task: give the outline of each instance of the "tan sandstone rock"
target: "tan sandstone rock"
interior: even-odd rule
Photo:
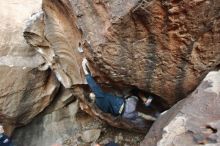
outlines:
[[[24,35],[29,45],[35,48],[41,56],[45,59],[45,63],[41,66],[40,70],[46,70],[50,68],[55,73],[58,80],[62,83],[65,88],[73,88],[85,83],[81,68],[81,61],[83,57],[87,57],[90,61],[90,66],[92,74],[98,78],[100,83],[105,83],[105,85],[111,85],[115,90],[122,91],[131,88],[136,87],[146,92],[151,92],[165,99],[164,103],[172,105],[192,92],[209,71],[214,69],[218,66],[220,61],[219,36],[220,36],[218,27],[220,23],[218,9],[219,11],[220,3],[218,0],[210,1],[184,0],[186,1],[133,0],[129,1],[117,0],[101,0],[97,1],[75,0],[43,0],[42,8],[44,12],[36,15],[25,29]],[[92,105],[87,102],[85,96],[77,95],[81,102],[82,109],[94,116],[98,117],[117,127],[134,127],[118,122],[114,122],[116,119],[102,113]],[[78,52],[83,49],[83,53]]]
[[[35,15],[35,19],[31,19],[29,24],[26,28],[24,32],[24,36],[29,44],[36,49],[38,53],[42,55],[47,62],[42,66],[42,70],[46,70],[50,67],[55,73],[58,80],[62,83],[65,88],[71,88],[73,85],[82,84],[84,83],[84,79],[81,74],[81,65],[82,57],[78,51],[79,43],[81,39],[81,35],[79,31],[74,23],[74,17],[70,12],[70,5],[67,4],[65,5],[58,1],[52,1],[48,2],[44,2],[43,7],[45,13],[39,13]]]
[[[209,71],[215,68],[220,63],[219,35],[219,26],[220,22],[219,17],[219,12],[220,2],[217,0],[212,1],[206,0],[203,1],[191,0],[178,1],[140,0],[122,1],[124,0],[91,1],[81,0],[83,1],[71,0],[72,10],[77,18],[75,22],[83,34],[83,38],[87,43],[86,55],[96,66],[96,70],[103,71],[102,75],[105,75],[113,81],[122,85],[133,85],[145,91],[152,92],[164,98],[167,102],[171,104],[186,96],[196,87]],[[45,2],[50,0],[44,0]]]
[[[0,121],[7,127],[9,132],[13,130],[14,126],[18,126],[26,124],[49,105],[56,93],[60,81],[64,87],[70,90],[55,107],[44,113],[43,117],[34,121],[27,131],[32,128],[36,131],[28,133],[38,133],[38,139],[29,141],[28,145],[50,144],[65,132],[74,133],[78,127],[71,127],[71,123],[76,126],[75,116],[78,105],[72,103],[76,96],[79,100],[81,109],[93,116],[105,121],[113,126],[146,133],[148,129],[140,129],[119,117],[114,117],[101,111],[94,105],[88,102],[87,96],[89,89],[83,85],[85,81],[81,69],[81,62],[83,57],[87,57],[90,62],[91,71],[99,83],[104,83],[104,88],[111,88],[117,92],[125,93],[127,89],[136,87],[146,92],[151,92],[165,99],[164,103],[172,105],[192,92],[209,71],[219,67],[220,57],[219,41],[220,37],[219,25],[220,25],[219,12],[220,4],[219,0],[186,0],[182,1],[174,0],[131,0],[127,1],[121,0],[43,0],[43,4],[38,0],[9,0],[0,2],[2,24],[0,26],[0,71],[1,75],[0,100]],[[200,95],[200,87],[192,94],[193,98],[184,100],[174,107],[177,113],[170,111],[165,122],[161,119],[162,125],[169,125],[163,129],[165,133],[160,139],[153,137],[145,143],[149,144],[168,145],[172,143],[178,145],[185,144],[179,141],[188,141],[187,145],[198,143],[220,143],[216,136],[219,123],[217,106],[218,100],[213,92],[202,91],[201,99],[194,98]],[[211,96],[217,103],[211,103],[204,95]],[[46,136],[51,136],[50,141],[44,140]],[[18,133],[18,139],[23,137],[23,133]],[[207,119],[199,114],[206,114]],[[30,138],[27,133],[25,140]],[[210,89],[205,84],[204,88]],[[215,111],[214,115],[209,111]],[[42,5],[43,11],[39,10]]]
[[[141,145],[144,146],[146,145],[151,146],[187,146],[185,145],[196,146],[200,145],[209,146],[215,146],[220,145],[220,138],[219,133],[220,129],[220,105],[219,107],[220,101],[220,71],[216,72],[210,72],[207,76],[195,91],[185,99],[179,102],[166,113],[159,118],[154,124],[145,138]]]
[[[99,135],[101,131],[97,130],[98,129],[101,129],[104,124],[96,119],[93,118],[79,110],[78,101],[76,98],[71,98],[73,97],[70,89],[66,89],[62,87],[59,91],[56,97],[52,103],[40,114],[35,117],[32,122],[23,127],[17,128],[13,134],[13,140],[16,146],[50,146],[53,144],[60,144],[63,146],[71,145],[68,143],[73,143],[74,146],[79,144],[78,140],[81,135],[84,131],[88,131],[90,129],[91,131],[87,132],[84,136],[86,142],[90,142],[90,140],[96,140]],[[91,133],[95,132],[96,135],[90,135]],[[97,129],[92,131],[91,129]]]
[[[92,62],[93,74],[102,78],[104,77],[109,80],[102,80],[102,82],[106,82],[110,80],[113,85],[122,88],[126,86],[134,87],[135,86],[145,91],[151,92],[160,96],[166,100],[171,105],[182,98],[186,97],[196,87],[209,71],[215,68],[219,65],[220,60],[219,37],[219,12],[220,2],[217,0],[212,1],[206,0],[203,1],[191,0],[180,1],[138,0],[125,1],[121,0],[93,1],[61,0],[57,1],[47,0],[43,0],[44,22],[41,38],[46,39],[50,45],[44,46],[42,50],[49,50],[54,53],[44,53],[46,57],[49,61],[48,66],[52,68],[63,85],[68,88],[76,84],[80,84],[84,83],[84,79],[80,71],[81,57],[87,57]],[[35,43],[29,40],[36,47],[42,47],[42,42]],[[82,47],[84,52],[82,56],[77,50]],[[32,36],[36,34],[34,31]]]
[[[52,100],[56,91],[59,86],[59,84],[56,79],[54,73],[48,70],[46,71],[39,71],[38,67],[45,62],[41,55],[38,54],[35,49],[29,46],[23,36],[23,32],[28,21],[32,14],[37,12],[41,10],[41,6],[42,2],[38,0],[24,1],[26,0],[8,0],[6,1],[0,1],[0,7],[1,11],[0,15],[1,19],[0,30],[0,75],[1,73],[0,82],[1,85],[0,90],[0,121],[5,127],[7,133],[9,134],[13,131],[14,127],[26,124],[31,121],[33,117],[34,117],[44,109]]]

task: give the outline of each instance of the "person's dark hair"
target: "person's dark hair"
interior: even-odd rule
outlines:
[[[133,88],[130,92],[132,95],[137,96],[138,96],[139,90],[138,88]]]

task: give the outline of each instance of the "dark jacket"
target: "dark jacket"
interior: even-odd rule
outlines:
[[[93,93],[95,94],[96,98],[95,102],[96,104],[103,112],[110,113],[114,116],[118,116],[119,115],[119,111],[121,107],[124,102],[124,99],[122,97],[114,96],[108,93],[103,92],[99,85],[97,84],[90,74],[88,74],[87,76],[86,74],[86,79]]]
[[[9,137],[4,134],[0,134],[0,146],[13,146],[9,138]]]

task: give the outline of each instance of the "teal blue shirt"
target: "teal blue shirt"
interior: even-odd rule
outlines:
[[[119,115],[119,111],[121,107],[124,102],[124,99],[121,97],[115,96],[111,94],[103,92],[99,85],[97,84],[90,74],[88,74],[87,76],[86,74],[86,79],[93,93],[95,94],[96,98],[95,102],[96,104],[103,112],[110,113],[114,116],[118,116]]]

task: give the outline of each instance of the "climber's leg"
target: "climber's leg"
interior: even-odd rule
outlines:
[[[132,111],[134,112],[128,113],[124,116],[122,117],[125,119],[129,121],[138,127],[142,128],[146,127],[145,120],[141,117],[139,116],[137,111]]]
[[[134,112],[136,109],[137,104],[138,100],[139,99],[135,96],[131,96],[131,97],[125,100],[125,106],[124,113],[122,115],[123,118],[130,118],[136,116],[134,115],[135,113]]]
[[[138,103],[138,98],[135,96],[131,96],[131,97],[125,100],[125,109],[123,115],[122,113],[122,118],[123,118],[131,122],[139,127],[144,128],[146,126],[145,121],[142,117],[139,116],[137,110],[136,112],[137,101]]]
[[[136,125],[136,126],[141,128],[145,128],[146,126],[145,120],[141,117],[140,116],[136,116],[135,118],[130,121]]]

